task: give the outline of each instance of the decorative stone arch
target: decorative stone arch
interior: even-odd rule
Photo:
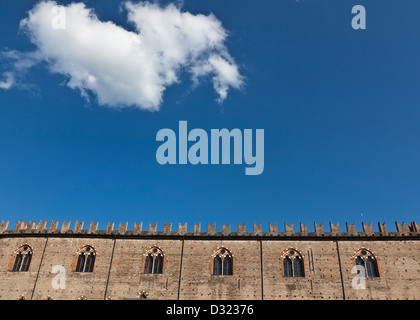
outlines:
[[[84,255],[85,259],[85,264],[89,255],[93,255],[93,262],[92,271],[88,271],[92,273],[95,269],[97,261],[97,251],[94,246],[90,244],[87,244],[80,247],[79,248],[75,253],[73,259],[71,269],[72,272],[86,272],[84,271],[77,271],[79,256]]]
[[[167,260],[165,251],[159,246],[159,245],[155,244],[146,249],[143,254],[141,266],[141,273],[144,274],[164,274],[167,263]],[[157,259],[159,255],[160,255],[162,259],[161,272],[154,272],[154,265],[157,261]],[[146,269],[146,263],[148,259],[149,254],[152,260],[152,264],[151,266],[152,272],[146,272],[145,267]]]
[[[231,274],[229,275],[233,275],[235,271],[235,256],[231,250],[226,246],[220,246],[214,250],[210,256],[209,267],[209,271],[210,275],[215,275],[214,272],[214,266],[216,257],[219,256],[223,266],[223,262],[226,257],[229,257],[231,260]]]
[[[12,254],[11,257],[9,265],[8,271],[28,271],[30,267],[34,254],[34,250],[32,246],[27,243],[24,243],[15,249]]]
[[[294,271],[292,268],[292,276],[290,277],[305,277],[306,272],[305,271],[305,258],[303,254],[300,250],[295,247],[287,247],[287,248],[283,250],[280,256],[279,263],[280,261],[280,265],[281,275],[286,278],[285,274],[284,261],[286,258],[290,259],[293,267],[295,259],[299,259],[301,263],[301,269],[302,275],[300,276],[296,276],[294,275]]]
[[[359,258],[361,258],[366,268],[366,262],[367,262],[369,258],[373,260],[373,262],[376,274],[376,277],[381,277],[381,274],[378,261],[378,257],[374,250],[371,249],[367,247],[362,246],[353,252],[353,254],[351,258],[353,266],[356,266],[358,257]],[[369,278],[367,274],[367,269],[366,272],[366,277]]]

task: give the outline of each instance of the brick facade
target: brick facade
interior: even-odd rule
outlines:
[[[238,232],[230,232],[230,226],[223,225],[222,232],[216,232],[215,225],[207,227],[207,232],[202,232],[199,225],[194,225],[194,232],[187,232],[187,226],[179,224],[178,232],[171,231],[171,225],[165,225],[163,231],[157,231],[156,225],[150,225],[147,231],[141,231],[142,224],[135,224],[133,231],[127,231],[127,224],[120,225],[117,231],[109,223],[106,230],[97,230],[98,224],[90,223],[89,229],[83,229],[83,223],[76,223],[73,229],[69,229],[70,223],[63,223],[62,228],[58,228],[58,223],[52,223],[46,229],[46,223],[18,222],[14,230],[8,230],[8,222],[0,222],[0,299],[16,300],[22,296],[26,299],[41,300],[49,297],[55,300],[66,299],[135,299],[139,298],[175,300],[209,299],[214,300],[337,299],[420,299],[420,226],[414,222],[409,225],[396,223],[396,231],[388,232],[385,224],[379,224],[379,232],[374,232],[371,225],[363,225],[363,232],[357,232],[356,226],[347,224],[347,232],[341,232],[339,226],[330,224],[330,231],[324,231],[323,226],[315,225],[315,232],[308,232],[306,225],[301,225],[300,232],[295,232],[292,226],[285,225],[285,232],[277,232],[277,225],[269,225],[269,232],[262,232],[261,225],[254,225],[254,232],[247,232],[245,225],[238,225]],[[366,278],[365,289],[354,289],[354,269],[359,252],[369,253],[375,260],[378,276]],[[222,249],[228,251],[232,257],[232,275],[213,275],[214,255]],[[302,259],[302,277],[285,277],[283,259],[291,250]],[[80,250],[90,245],[95,253],[94,272],[75,272]],[[162,274],[144,273],[147,254],[154,248],[163,255]],[[28,271],[13,271],[16,254],[22,246],[30,246],[32,257]],[[65,288],[54,288],[53,283],[59,274],[65,276]],[[53,271],[54,265],[60,267],[61,272]]]

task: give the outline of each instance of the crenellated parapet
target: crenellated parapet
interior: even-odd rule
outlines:
[[[279,231],[277,223],[268,225],[268,231],[263,231],[261,222],[260,224],[253,223],[252,231],[247,229],[246,223],[240,224],[238,222],[237,231],[231,231],[231,224],[222,223],[222,231],[216,231],[216,223],[210,224],[208,222],[206,230],[201,230],[201,223],[194,223],[192,231],[188,231],[186,221],[184,224],[178,223],[177,231],[172,229],[173,225],[172,222],[168,224],[164,223],[162,229],[158,231],[158,222],[148,224],[147,230],[143,230],[143,222],[134,222],[132,229],[128,228],[128,222],[123,223],[119,222],[118,227],[112,222],[107,222],[106,229],[99,230],[99,222],[91,222],[85,227],[84,221],[79,222],[77,219],[71,228],[71,221],[64,221],[60,224],[58,220],[56,221],[51,221],[47,228],[47,221],[32,221],[26,222],[22,221],[18,221],[13,229],[9,229],[9,221],[0,221],[0,234],[33,234],[104,235],[157,236],[201,236],[205,237],[218,236],[240,237],[253,236],[276,237],[286,236],[293,237],[365,237],[420,236],[420,225],[413,221],[410,224],[395,222],[396,227],[396,231],[388,231],[386,223],[378,223],[378,231],[374,231],[372,223],[366,224],[363,221],[361,230],[357,230],[355,223],[350,224],[346,221],[346,230],[341,230],[339,223],[329,223],[329,230],[324,230],[324,223],[314,223],[314,231],[310,232],[308,230],[307,224],[299,223],[299,230],[295,230],[293,223],[284,223],[284,230]]]

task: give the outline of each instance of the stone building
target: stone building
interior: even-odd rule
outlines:
[[[385,223],[378,223],[379,231],[373,231],[372,224],[362,224],[363,232],[357,231],[355,224],[346,224],[346,232],[341,231],[339,225],[330,224],[330,231],[324,231],[324,226],[315,224],[315,232],[308,232],[307,225],[301,223],[299,233],[286,223],[283,232],[278,231],[277,224],[269,226],[268,232],[263,232],[261,226],[254,223],[252,232],[247,231],[245,225],[238,225],[238,232],[231,232],[230,225],[222,225],[222,232],[216,232],[215,224],[207,226],[207,230],[202,232],[200,224],[195,224],[192,231],[187,232],[187,225],[179,224],[178,231],[172,231],[172,224],[164,225],[162,231],[157,231],[157,224],[150,224],[147,231],[142,231],[142,223],[134,225],[133,230],[127,230],[128,222],[114,230],[114,223],[108,223],[105,230],[98,230],[98,223],[90,223],[88,229],[83,229],[83,222],[77,223],[70,230],[70,222],[63,222],[60,229],[58,222],[51,222],[47,229],[47,222],[17,222],[15,229],[8,229],[8,221],[0,224],[0,299],[56,300],[89,299],[208,299],[212,300],[335,299],[420,299],[420,225],[414,222],[409,225],[396,223],[396,231],[388,231]]]

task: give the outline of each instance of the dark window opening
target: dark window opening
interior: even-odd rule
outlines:
[[[77,258],[77,263],[75,271],[78,272],[84,273],[85,272],[89,272],[89,273],[93,272],[94,268],[95,260],[95,253],[93,248],[89,246],[87,246],[82,249]]]
[[[283,261],[284,271],[284,277],[293,277],[292,264],[292,263],[289,257],[285,257]]]
[[[13,266],[12,271],[17,272],[27,272],[29,269],[32,257],[32,249],[28,246],[26,245],[21,247],[15,257],[15,258]]]
[[[220,249],[216,255],[213,260],[213,275],[232,275],[233,273],[233,259],[231,254],[228,250],[224,249]]]
[[[148,252],[151,252],[146,256],[145,261],[144,269],[144,273],[149,274],[162,274],[163,272],[164,257],[162,251],[157,249],[158,248],[154,248]]]

